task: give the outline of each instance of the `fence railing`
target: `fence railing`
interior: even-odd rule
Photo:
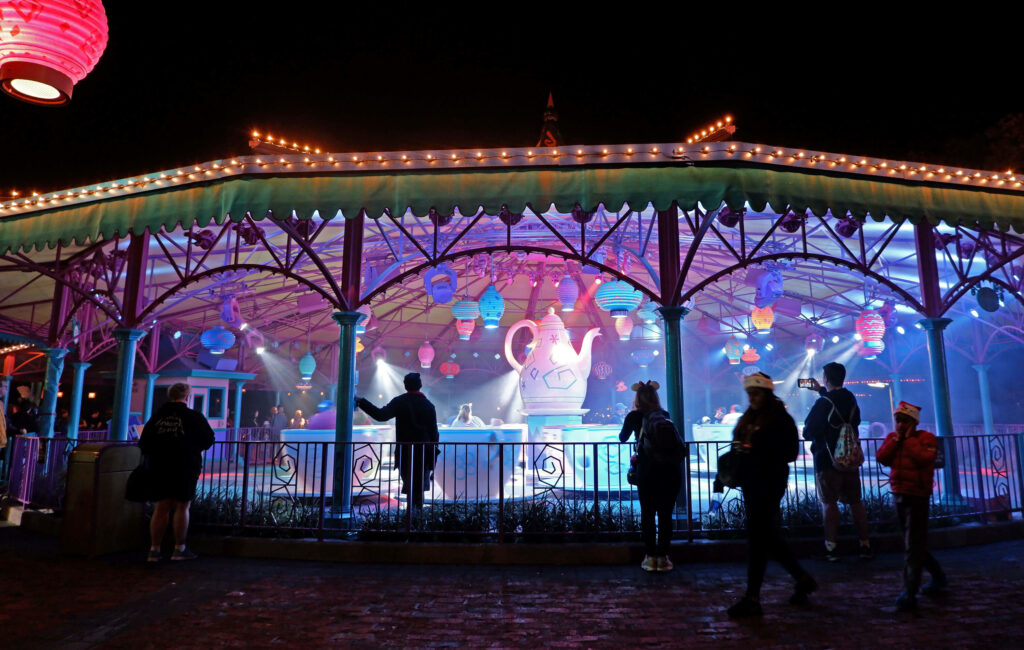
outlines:
[[[194,527],[244,534],[322,538],[356,533],[367,537],[424,533],[505,541],[554,535],[596,538],[638,533],[640,507],[636,490],[626,479],[632,447],[629,443],[440,443],[432,469],[425,467],[423,504],[410,508],[408,495],[402,493],[402,466],[395,453],[407,446],[384,442],[351,442],[350,503],[335,499],[335,442],[261,442],[262,432],[250,431],[208,449],[191,516]],[[967,520],[988,521],[1022,515],[1024,434],[968,435],[944,439],[947,468],[936,470],[930,518],[939,523]],[[692,442],[675,511],[677,535],[688,540],[728,535],[744,527],[742,499],[738,490],[713,491],[717,457],[729,448],[728,442]],[[68,458],[79,440],[16,438],[8,496],[41,507],[60,508]],[[812,458],[806,452],[792,464],[783,508],[784,525],[792,529],[821,527]],[[861,469],[862,493],[873,527],[895,527],[894,511],[888,489],[888,470],[874,461],[881,439],[862,439],[866,461]],[[432,456],[429,446],[413,445],[412,459]]]

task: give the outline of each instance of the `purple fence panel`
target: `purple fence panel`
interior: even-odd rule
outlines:
[[[40,439],[33,436],[18,436],[13,439],[12,463],[8,486],[8,496],[24,504],[30,503],[33,484],[35,479],[40,447]]]

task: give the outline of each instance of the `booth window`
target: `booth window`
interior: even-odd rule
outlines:
[[[209,388],[209,404],[207,416],[212,419],[224,418],[225,396],[225,388]]]

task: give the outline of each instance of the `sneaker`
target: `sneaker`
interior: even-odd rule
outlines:
[[[929,584],[920,589],[920,593],[927,596],[935,596],[945,591],[948,586],[948,579],[943,573],[937,576],[933,576]]]
[[[873,548],[870,544],[866,545],[862,544],[859,548],[859,555],[860,559],[865,560],[869,560],[874,559],[875,555]]]
[[[897,610],[903,612],[914,611],[917,607],[916,597],[905,591],[899,595],[895,602]]]
[[[809,594],[817,590],[819,586],[814,579],[809,575],[805,575],[796,581],[795,589],[793,594],[789,600],[790,604],[798,605],[805,604],[808,600]]]
[[[172,555],[170,559],[173,561],[180,561],[198,559],[196,558],[200,557],[189,549],[187,548],[183,550],[175,550]]]
[[[663,572],[668,572],[674,570],[674,565],[671,561],[667,555],[657,558],[656,563],[656,571]]]
[[[650,572],[657,571],[657,560],[655,556],[645,555],[641,565],[642,570]]]
[[[838,546],[834,549],[830,550],[826,549],[825,557],[826,561],[831,562],[838,562],[842,559],[838,552]]]
[[[162,555],[160,550],[149,550],[147,557],[147,562],[155,563],[161,561]]]
[[[729,618],[739,618],[757,616],[763,615],[763,611],[759,602],[744,596],[742,599],[727,609],[727,614]]]

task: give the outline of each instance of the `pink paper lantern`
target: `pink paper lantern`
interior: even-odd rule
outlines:
[[[472,334],[475,328],[475,320],[456,320],[456,328],[460,340],[469,341]]]
[[[425,341],[418,350],[418,358],[421,364],[421,368],[430,368],[435,355],[435,352],[429,341]]]
[[[94,67],[105,50],[108,38],[107,20],[101,0],[27,0],[22,2],[6,3],[2,10],[3,35],[0,39],[0,88],[12,96],[27,102],[44,105],[61,105],[70,101],[74,85],[86,76]]]
[[[604,380],[612,374],[613,370],[610,364],[603,361],[601,361],[593,365],[593,375],[599,379]]]
[[[863,310],[855,322],[856,332],[860,335],[863,342],[877,342],[881,341],[885,333],[885,320],[876,310]]]

